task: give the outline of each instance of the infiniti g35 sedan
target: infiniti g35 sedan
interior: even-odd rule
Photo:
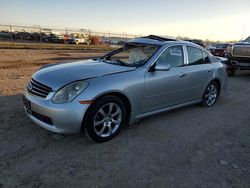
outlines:
[[[83,131],[86,133],[87,137],[97,142],[103,142],[111,139],[116,136],[125,124],[131,124],[141,118],[158,113],[193,104],[200,103],[207,107],[211,107],[224,92],[227,84],[227,74],[224,65],[215,57],[203,48],[193,43],[171,39],[150,35],[150,36],[133,39],[125,43],[123,47],[99,58],[89,60],[46,66],[34,73],[25,90],[23,98],[26,114],[37,124],[44,128],[54,132],[63,134],[76,133]]]

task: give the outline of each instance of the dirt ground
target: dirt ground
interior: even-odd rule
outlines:
[[[26,50],[21,49],[17,50],[11,49],[0,49],[0,96],[12,95],[22,92],[24,84],[28,81],[33,73],[38,69],[44,65],[54,63],[66,62],[70,60],[75,61],[82,59],[88,59],[100,56],[104,53],[97,53],[93,50]]]
[[[0,187],[77,187],[198,187],[250,187],[250,76],[250,72],[238,72],[235,77],[229,79],[228,89],[225,96],[219,100],[215,106],[208,108],[197,105],[183,108],[144,119],[137,123],[123,129],[115,139],[102,144],[98,144],[91,142],[82,134],[63,136],[46,131],[35,124],[25,115],[22,104],[21,95],[22,86],[36,69],[43,64],[64,61],[64,60],[94,57],[100,55],[93,52],[73,51],[5,50],[0,50],[0,155]]]

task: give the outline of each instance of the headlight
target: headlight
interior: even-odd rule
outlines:
[[[88,84],[87,81],[78,81],[73,83],[72,83],[62,88],[56,93],[52,99],[52,102],[57,103],[65,103],[70,102],[74,99],[86,88]]]

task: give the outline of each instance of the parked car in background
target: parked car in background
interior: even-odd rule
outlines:
[[[91,43],[90,39],[86,38],[82,38],[72,37],[74,38],[69,38],[65,40],[65,43],[72,44],[77,44],[75,45],[81,44],[85,44],[89,45]]]
[[[51,33],[53,34],[50,34],[44,37],[43,40],[44,42],[57,43],[64,43],[64,36],[63,35],[55,34]]]
[[[43,68],[37,71],[32,77],[25,90],[23,99],[26,113],[37,124],[51,131],[59,133],[77,133],[84,129],[88,137],[97,142],[103,142],[111,139],[117,135],[123,126],[127,123],[131,124],[141,118],[158,113],[193,104],[200,103],[207,107],[213,106],[220,95],[223,95],[227,85],[227,77],[225,66],[215,57],[203,48],[193,43],[171,39],[150,35],[150,36],[134,39],[125,43],[123,47],[105,55],[101,58],[49,66]]]
[[[226,52],[226,56],[228,59],[228,64],[227,62],[228,70],[228,75],[230,76],[234,76],[236,70],[250,70],[250,37],[247,38],[247,39],[242,42],[232,44],[228,45]]]
[[[227,43],[220,43],[222,44],[217,44],[214,49],[210,49],[210,52],[215,56],[225,57],[225,55],[227,48],[229,44]]]
[[[204,48],[206,49],[211,53],[212,50],[216,48],[216,44],[209,44]]]
[[[0,39],[11,39],[12,34],[10,32],[2,31],[0,33]]]
[[[186,41],[192,42],[196,44],[201,46],[201,47],[205,48],[206,45],[205,44],[202,40],[196,39],[191,39]]]

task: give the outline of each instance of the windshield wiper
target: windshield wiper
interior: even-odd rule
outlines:
[[[127,63],[121,60],[118,59],[115,61],[121,65],[132,67],[134,67],[134,65],[129,63]]]
[[[109,63],[111,62],[103,58],[99,58],[97,60],[105,63]]]
[[[103,58],[104,59],[98,59],[101,61],[105,63],[116,65],[127,66],[133,67],[135,65],[130,64],[118,59],[119,60],[110,61],[112,60],[107,60]]]

